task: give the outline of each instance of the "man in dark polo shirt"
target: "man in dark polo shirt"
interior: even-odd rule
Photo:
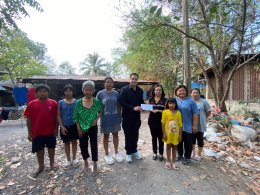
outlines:
[[[126,160],[128,163],[132,162],[132,154],[136,159],[140,160],[142,159],[142,155],[140,153],[137,149],[137,144],[139,136],[139,129],[141,125],[141,119],[140,115],[141,107],[140,107],[143,102],[144,104],[143,95],[143,90],[139,87],[137,86],[138,82],[138,74],[134,73],[133,72],[130,76],[130,83],[128,86],[124,86],[121,90],[120,97],[120,102],[123,108],[122,115],[123,120],[122,121],[122,127],[124,131],[125,136],[125,140]]]

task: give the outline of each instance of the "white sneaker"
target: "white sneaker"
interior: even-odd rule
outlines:
[[[65,162],[64,167],[72,166],[71,165],[71,161],[66,161],[66,164]]]
[[[114,157],[117,162],[120,163],[124,161],[124,159],[120,151],[119,153],[118,151],[117,155],[116,153]]]
[[[126,161],[129,163],[133,162],[132,161],[132,155],[126,155]]]
[[[109,156],[105,156],[105,158],[106,164],[110,165],[114,164],[114,158],[113,160],[112,156],[108,155]]]
[[[79,165],[79,161],[76,159],[72,161],[72,165],[73,167],[77,167]]]
[[[138,150],[137,152],[132,155],[134,155],[136,159],[141,160],[142,158],[142,156],[140,152]]]

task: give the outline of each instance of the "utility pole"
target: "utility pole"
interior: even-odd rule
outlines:
[[[187,86],[189,94],[191,91],[191,78],[190,61],[190,41],[188,37],[184,35],[183,36],[183,76],[184,84]],[[189,29],[188,12],[188,0],[182,0],[182,9],[183,27],[185,29],[183,29],[186,34],[189,34]]]

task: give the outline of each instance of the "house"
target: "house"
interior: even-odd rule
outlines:
[[[246,64],[239,69],[234,73],[233,78],[231,82],[230,90],[228,99],[231,100],[242,100],[246,101],[250,100],[259,99],[260,97],[260,66],[259,68],[260,62],[260,55],[257,56],[257,57],[247,64]],[[227,83],[228,77],[237,59],[237,55],[230,55],[226,60],[225,58],[225,63],[226,65],[224,69],[223,76],[224,87],[225,87],[225,83]],[[211,82],[214,87],[216,87],[216,83],[214,74],[212,68],[207,68],[206,72],[209,78],[209,82]],[[206,94],[205,94],[207,99],[213,99],[211,90],[209,86],[210,85],[206,85]],[[256,54],[247,54],[242,56],[241,57],[241,62],[239,63],[242,63],[255,55]],[[204,75],[201,73],[197,79],[201,81],[205,80]]]
[[[87,80],[91,80],[94,81],[95,85],[95,93],[96,93],[101,90],[104,89],[104,78],[106,77],[98,76],[85,76],[81,75],[65,76],[60,76],[57,75],[53,76],[38,76],[27,78],[20,79],[20,81],[19,82],[27,84],[29,83],[33,85],[42,84],[47,84],[50,88],[50,98],[57,100],[58,100],[62,99],[63,95],[63,87],[67,84],[72,84],[75,90],[74,98],[79,98],[83,96],[82,91],[82,83]],[[129,84],[129,80],[123,79],[114,78],[114,86],[115,90],[120,91],[120,89],[124,86]],[[144,88],[150,88],[154,85],[158,83],[157,82],[151,81],[139,80],[139,85]]]

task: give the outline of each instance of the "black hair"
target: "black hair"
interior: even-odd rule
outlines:
[[[50,93],[50,87],[48,85],[44,84],[39,84],[38,86],[37,84],[36,91],[37,94],[39,90],[43,89],[47,90],[48,93]]]
[[[133,76],[137,76],[135,77],[139,78],[139,75],[136,73],[132,73],[130,74],[130,78]]]
[[[194,88],[193,90],[192,88],[192,93],[194,90],[198,91],[199,95],[200,93],[200,89],[198,88]]]
[[[177,96],[177,91],[182,88],[184,88],[186,92],[186,96],[188,96],[188,90],[186,86],[184,85],[178,85],[175,89],[175,96]]]
[[[170,103],[174,103],[175,105],[174,111],[175,110],[179,109],[178,108],[178,106],[176,98],[168,98],[166,102],[165,108],[168,109],[169,109],[168,103],[169,104]]]
[[[72,91],[74,97],[75,92],[73,86],[70,84],[68,84],[64,86],[63,91],[63,95],[65,95],[65,91],[69,89],[70,90]]]
[[[155,95],[155,88],[160,87],[161,87],[162,91],[161,97],[164,98],[165,97],[165,93],[163,88],[162,85],[158,84],[157,84],[153,87],[152,92],[152,97],[156,96]]]
[[[106,77],[105,76],[104,82],[108,81],[106,80],[112,80],[110,81],[114,82],[112,78],[113,77],[108,77],[110,76]]]

